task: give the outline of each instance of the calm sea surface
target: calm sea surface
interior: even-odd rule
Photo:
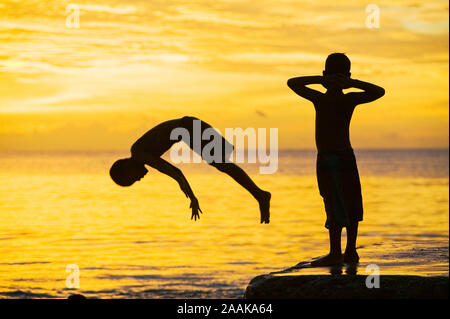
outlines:
[[[258,175],[259,164],[243,164],[260,187],[272,192],[272,216],[270,225],[260,225],[258,206],[251,196],[229,177],[204,163],[180,165],[198,198],[204,213],[198,222],[190,221],[189,203],[173,180],[152,170],[142,181],[130,188],[121,188],[113,184],[108,175],[109,166],[123,154],[111,152],[95,153],[0,153],[0,298],[64,298],[76,292],[95,298],[209,298],[240,297],[250,279],[260,274],[276,271],[327,253],[328,237],[324,226],[325,216],[315,177],[315,151],[280,151],[277,174]],[[365,219],[361,224],[358,243],[361,260],[358,273],[365,274],[367,264],[378,264],[381,274],[449,275],[449,150],[356,150],[363,191]],[[68,289],[66,279],[76,272],[65,272],[68,265],[79,269],[79,289]],[[305,269],[305,273],[327,273],[327,269]]]

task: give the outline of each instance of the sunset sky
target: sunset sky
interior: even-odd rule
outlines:
[[[162,121],[186,115],[196,116],[222,130],[226,127],[278,128],[280,148],[314,148],[314,110],[310,103],[297,97],[286,85],[287,79],[294,76],[321,74],[326,56],[333,52],[345,52],[352,61],[352,77],[382,85],[386,90],[386,96],[374,103],[360,106],[355,112],[351,129],[352,144],[356,148],[427,148],[448,146],[449,85],[448,58],[449,20],[448,1],[377,1],[380,11],[380,28],[366,28],[366,1],[234,0],[157,0],[21,1],[0,0],[0,150],[115,150],[128,149],[132,142],[148,129]],[[66,6],[71,3],[80,5],[80,29],[66,27]]]

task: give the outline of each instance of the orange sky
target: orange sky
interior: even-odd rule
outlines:
[[[0,150],[86,150],[127,149],[136,138],[160,121],[185,115],[197,116],[222,130],[226,127],[277,127],[279,131],[279,146],[285,148],[314,148],[314,112],[311,104],[299,98],[286,87],[288,77],[321,74],[326,56],[332,52],[346,52],[352,61],[353,77],[383,86],[386,90],[386,96],[371,104],[357,107],[351,129],[352,144],[356,148],[448,147],[448,1],[379,1],[381,21],[379,30],[366,28],[366,3],[359,1],[315,1],[281,0],[273,1],[201,0],[191,1],[165,0],[19,1],[1,0],[0,5]],[[81,11],[79,29],[66,27],[66,6],[70,3],[79,4]]]

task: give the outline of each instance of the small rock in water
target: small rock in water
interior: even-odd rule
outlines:
[[[373,298],[380,299],[447,299],[449,296],[449,276],[442,276],[428,277],[404,275],[383,275],[379,276],[379,285],[373,287],[367,283],[368,276],[360,275],[284,275],[280,276],[266,275],[262,275],[252,279],[247,288],[245,293],[244,298],[249,299],[312,299],[349,298],[369,299]]]
[[[87,299],[86,297],[80,294],[74,294],[70,295],[67,299]]]

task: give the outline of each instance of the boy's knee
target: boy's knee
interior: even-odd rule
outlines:
[[[231,163],[216,163],[214,162],[209,164],[214,167],[220,171],[223,172],[228,172],[231,168],[229,164]]]

